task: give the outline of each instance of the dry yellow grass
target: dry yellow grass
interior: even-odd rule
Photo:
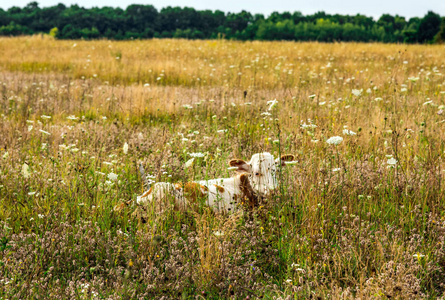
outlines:
[[[445,111],[445,46],[406,45],[162,40],[116,42],[112,41],[57,41],[46,37],[0,38],[0,109],[1,113],[0,216],[4,230],[0,232],[1,262],[6,271],[0,274],[0,279],[15,280],[1,296],[23,298],[33,294],[24,287],[31,282],[37,287],[32,291],[65,297],[88,295],[79,285],[86,282],[105,298],[116,293],[132,298],[193,297],[197,294],[216,298],[273,296],[353,298],[359,297],[432,298],[443,295],[444,253],[444,206],[443,170]],[[177,181],[228,176],[227,161],[233,157],[247,158],[259,151],[296,154],[299,163],[282,174],[280,190],[257,210],[238,219],[228,220],[205,211],[202,215],[172,211],[163,216],[152,216],[142,226],[130,218],[133,206],[121,215],[111,212],[114,205],[134,198],[142,189],[135,162],[142,160],[156,180]],[[206,155],[191,168],[183,167],[191,152],[202,152]],[[332,136],[342,136],[343,140],[337,147],[326,142]],[[38,271],[26,273],[33,266],[30,261],[38,261]],[[35,233],[40,237],[33,247],[28,242]],[[107,176],[112,172],[119,176],[115,182]],[[273,109],[266,101],[279,100]],[[123,153],[122,145],[129,144],[129,153]],[[25,176],[25,164],[29,166],[30,176]],[[64,278],[61,284],[50,278]],[[91,243],[102,250],[93,251]]]

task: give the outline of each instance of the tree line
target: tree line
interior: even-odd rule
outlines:
[[[322,11],[311,15],[304,15],[299,12],[275,12],[267,17],[261,14],[252,14],[246,11],[235,13],[225,13],[221,11],[197,10],[187,7],[166,7],[159,11],[151,5],[129,5],[126,9],[109,7],[94,7],[89,9],[76,5],[66,6],[62,4],[41,8],[37,2],[31,2],[22,8],[14,6],[6,10],[0,9],[0,35],[5,36],[27,35],[39,33],[47,33],[59,39],[95,39],[104,38],[117,40],[159,38],[214,39],[220,38],[240,40],[285,40],[329,42],[340,41],[401,43],[441,43],[445,41],[445,18],[430,10],[423,18],[416,17],[407,20],[404,16],[384,14],[377,20],[361,14],[353,15],[328,14]]]

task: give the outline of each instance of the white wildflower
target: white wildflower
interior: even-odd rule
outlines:
[[[218,237],[225,235],[224,234],[224,232],[220,231],[217,231],[213,232],[214,235]]]
[[[410,77],[407,79],[413,82],[415,82],[419,80],[419,77]]]
[[[315,98],[317,96],[314,94],[307,96],[311,99]]]
[[[49,135],[50,135],[52,134],[48,132],[40,129],[39,131],[44,134]]]
[[[28,128],[28,132],[32,131],[33,127],[33,125],[29,125]]]
[[[69,120],[76,120],[79,118],[74,116],[75,115],[71,115],[66,118]]]
[[[44,119],[51,119],[51,116],[45,115],[41,115],[41,118]]]
[[[339,136],[335,136],[330,138],[326,141],[328,144],[335,145],[339,145],[343,140],[343,138]]]
[[[269,111],[273,109],[276,105],[278,102],[275,98],[274,100],[267,101],[267,104],[269,104],[269,108],[268,109]]]
[[[42,219],[45,217],[43,214],[38,214],[38,216],[41,220]]]
[[[3,159],[7,159],[9,156],[9,152],[5,152],[2,157]]]
[[[29,164],[24,163],[22,167],[22,174],[24,178],[29,178],[30,176],[30,169],[28,165]]]
[[[200,158],[205,156],[206,155],[200,152],[196,152],[198,153],[189,153],[190,156],[194,158]]]
[[[309,129],[317,128],[317,125],[313,124],[309,123],[311,124],[302,123],[304,124],[299,125],[302,126],[300,127],[304,129],[311,128]]]
[[[361,95],[363,90],[363,89],[360,90],[356,89],[352,89],[352,91],[351,91],[353,95],[357,96],[357,97]]]
[[[34,191],[32,192],[28,192],[28,195],[31,196],[37,193]]]
[[[295,271],[302,272],[304,273],[306,271],[304,269],[300,268],[296,268]]]
[[[228,131],[227,129],[220,129],[222,130],[217,130],[217,133],[224,133]]]
[[[123,153],[125,154],[129,153],[128,152],[129,147],[127,142],[125,142],[123,146]]]
[[[425,257],[425,255],[418,253],[414,254],[413,257],[415,257],[419,259]]]
[[[403,92],[407,92],[407,88],[401,88],[401,90],[399,91]]]
[[[285,161],[285,164],[288,165],[295,165],[299,162],[297,161]]]
[[[333,167],[332,172],[337,172],[341,170],[341,168],[334,168]]]
[[[194,157],[190,159],[185,163],[185,167],[187,168],[192,166],[195,159]]]
[[[387,160],[387,164],[390,166],[394,166],[396,165],[398,161],[394,158],[390,158]]]
[[[268,112],[264,112],[260,114],[263,116],[271,116],[272,114]]]
[[[350,130],[346,129],[344,129],[343,132],[343,134],[352,136],[355,135],[356,135],[356,133]]]
[[[118,177],[118,175],[112,172],[108,174],[107,178],[113,181],[116,181]]]

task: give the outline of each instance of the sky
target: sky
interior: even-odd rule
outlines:
[[[289,12],[299,11],[306,15],[321,11],[331,14],[336,13],[354,15],[358,13],[373,17],[377,20],[382,14],[387,13],[393,15],[397,14],[408,18],[413,17],[423,17],[430,9],[442,16],[445,16],[445,0],[338,0],[153,0],[149,1],[137,0],[36,0],[40,7],[54,6],[58,3],[63,3],[68,6],[72,4],[76,4],[88,8],[95,6],[101,7],[108,6],[125,8],[131,4],[150,4],[154,6],[158,9],[168,6],[185,6],[192,7],[199,10],[207,9],[214,10],[221,10],[225,12],[239,12],[245,10],[254,13],[261,13],[267,16],[274,11],[291,11]],[[7,9],[14,6],[23,7],[32,0],[0,0],[0,8]]]

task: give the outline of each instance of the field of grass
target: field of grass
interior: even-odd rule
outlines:
[[[443,299],[445,294],[445,188],[443,184],[445,140],[445,47],[440,45],[326,44],[314,43],[160,40],[116,42],[112,41],[57,41],[46,37],[0,38],[0,295],[0,299],[367,299]],[[251,154],[267,151],[275,155],[292,153],[299,163],[285,168],[280,176],[280,188],[257,208],[239,215],[221,216],[203,208],[199,212],[167,210],[163,215],[150,214],[145,223],[132,216],[136,205],[130,205],[121,211],[113,211],[114,206],[136,198],[142,191],[142,182],[136,166],[141,162],[156,181],[183,181],[232,176],[227,163],[232,158],[250,159]],[[189,167],[184,165],[196,151],[206,154]],[[325,141],[334,136],[344,137],[338,146]],[[271,110],[267,100],[279,101]]]

